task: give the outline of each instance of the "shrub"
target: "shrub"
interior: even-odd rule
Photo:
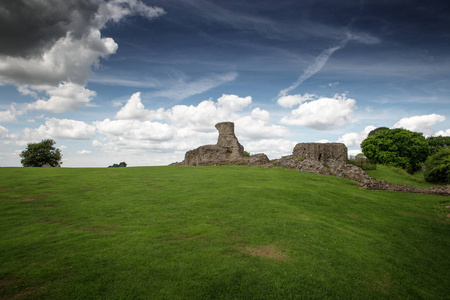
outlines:
[[[246,151],[243,152],[244,157],[250,157],[250,153]]]
[[[434,137],[429,137],[428,136],[427,141],[430,147],[430,155],[432,155],[438,152],[440,149],[448,147],[450,144],[450,136],[438,136]]]
[[[112,166],[108,166],[108,168],[115,167],[125,167],[128,165],[124,162],[122,162],[118,164],[113,164]]]
[[[425,163],[425,169],[424,176],[426,181],[436,183],[450,183],[450,148],[442,148],[436,153],[428,157]]]

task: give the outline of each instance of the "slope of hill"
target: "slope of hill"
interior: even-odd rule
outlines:
[[[277,168],[266,169],[240,166],[196,167],[173,167],[82,169],[0,168],[0,298],[50,298],[54,299],[85,298],[203,299],[208,298],[232,299],[341,298],[350,299],[373,298],[413,298],[448,299],[450,232],[449,197],[360,189],[352,181],[336,177],[303,173]]]

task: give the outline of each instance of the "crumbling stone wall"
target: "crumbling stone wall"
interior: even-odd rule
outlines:
[[[230,122],[223,122],[215,125],[216,128],[219,132],[218,141],[216,145],[206,145],[186,152],[184,161],[180,163],[175,163],[175,165],[205,166],[218,165],[262,165],[270,162],[265,154],[258,154],[248,157],[244,157],[244,147],[239,142],[234,132],[234,123]]]
[[[347,147],[342,143],[298,143],[293,150],[293,157],[315,160],[325,163],[333,161],[339,161],[337,162],[347,163],[348,159],[348,154]]]

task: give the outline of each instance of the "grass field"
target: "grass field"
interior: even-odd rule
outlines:
[[[0,168],[0,299],[387,299],[449,299],[450,265],[450,221],[446,216],[450,199],[446,197],[383,191],[370,191],[357,188],[354,182],[341,178],[296,172],[278,168],[264,169],[256,167],[223,166],[219,167],[158,167],[91,169],[39,168]]]

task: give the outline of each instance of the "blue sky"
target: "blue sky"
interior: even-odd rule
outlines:
[[[390,1],[368,0],[357,1],[313,0],[298,1],[124,0],[101,1],[97,0],[0,0],[0,166],[20,166],[20,153],[28,143],[50,138],[55,140],[63,155],[63,167],[103,167],[124,161],[130,166],[163,165],[182,160],[185,152],[202,145],[216,143],[217,135],[214,123],[233,120],[240,143],[251,153],[266,153],[271,159],[290,154],[297,142],[344,142],[353,155],[360,151],[359,145],[369,131],[377,127],[404,128],[422,133],[426,136],[450,134],[450,2],[444,1],[394,0]]]

